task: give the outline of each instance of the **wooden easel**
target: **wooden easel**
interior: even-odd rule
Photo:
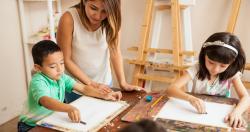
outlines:
[[[240,8],[241,0],[234,0],[232,4],[232,8],[231,15],[229,19],[229,24],[228,22],[227,30],[225,31],[232,33],[233,33],[236,25],[237,19],[239,12]],[[245,81],[243,82],[246,88],[250,89],[250,82]],[[250,63],[247,63],[245,67],[245,70],[250,70]]]
[[[145,13],[144,20],[141,31],[141,35],[140,46],[138,47],[132,47],[127,50],[133,51],[137,51],[138,55],[137,59],[133,60],[128,60],[130,64],[135,64],[135,68],[133,73],[133,77],[132,84],[140,86],[143,86],[143,82],[146,80],[157,81],[166,83],[170,83],[172,82],[181,75],[182,71],[188,67],[187,65],[183,65],[183,57],[184,55],[189,56],[194,56],[196,52],[190,51],[182,51],[182,39],[180,23],[180,10],[181,8],[185,8],[185,6],[179,4],[179,0],[171,0],[171,5],[159,5],[155,7],[154,4],[154,0],[147,0]],[[172,48],[174,49],[168,49],[150,48],[149,45],[149,38],[151,31],[152,22],[153,14],[155,10],[165,10],[167,9],[171,9],[172,27]],[[173,64],[158,64],[154,62],[151,61],[151,62],[147,60],[148,54],[149,53],[159,53],[172,54],[173,56]],[[172,71],[177,74],[176,75],[175,77],[164,77],[162,76],[145,74],[145,68],[147,67],[151,67],[155,69],[162,70]]]

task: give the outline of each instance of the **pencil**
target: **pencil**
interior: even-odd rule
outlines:
[[[82,121],[80,121],[81,124],[86,125],[86,122]]]
[[[155,106],[164,96],[163,95],[161,96],[150,106],[151,108]]]

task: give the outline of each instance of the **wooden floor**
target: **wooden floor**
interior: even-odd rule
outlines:
[[[17,127],[18,117],[15,118],[11,120],[6,123],[5,123],[2,125],[0,125],[0,132],[17,132]]]

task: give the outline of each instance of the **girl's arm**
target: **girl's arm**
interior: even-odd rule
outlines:
[[[167,87],[166,94],[169,96],[178,98],[188,101],[189,99],[192,95],[187,94],[183,89],[183,88],[191,79],[190,75],[185,71],[181,77],[173,82],[169,87],[168,89]]]
[[[239,127],[245,127],[246,125],[245,121],[244,120],[241,115],[249,108],[250,104],[250,100],[249,95],[246,89],[241,80],[240,76],[237,74],[235,78],[232,81],[234,87],[236,92],[238,95],[240,100],[239,101],[237,105],[234,109],[229,115],[225,117],[225,121],[228,122],[229,122],[230,126],[233,126],[234,128]]]
[[[73,19],[70,13],[69,12],[65,12],[67,13],[64,13],[60,20],[57,33],[57,41],[63,53],[64,57],[65,66],[69,73],[70,73],[77,79],[83,83],[89,85],[87,84],[91,84],[91,79],[85,74],[83,72],[79,67],[72,59],[72,43],[74,26],[73,25]]]
[[[240,101],[239,99],[239,102],[235,108],[235,111],[237,111],[241,114],[247,110],[249,108],[250,104],[250,102],[249,104],[250,100],[248,92],[243,84],[239,75],[236,75],[236,76],[232,81],[234,87],[236,92],[239,97]]]
[[[170,88],[167,88],[166,93],[168,96],[177,98],[185,100],[190,102],[192,106],[193,105],[196,108],[199,113],[206,113],[205,106],[204,102],[200,99],[191,95],[186,93],[183,89],[184,86],[191,80],[191,76],[185,71],[184,71],[183,75],[173,83],[168,87]]]
[[[144,90],[144,89],[138,86],[134,86],[127,83],[125,78],[123,64],[123,59],[121,54],[119,40],[117,46],[111,45],[113,46],[109,46],[110,56],[111,62],[115,72],[116,76],[118,80],[118,82],[121,88],[127,91],[138,90],[136,91]]]

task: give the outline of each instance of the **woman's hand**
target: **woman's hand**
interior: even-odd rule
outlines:
[[[127,84],[129,83],[125,83],[120,85],[123,90],[128,91],[145,91],[146,92],[144,88],[138,86]]]
[[[188,99],[188,100],[192,106],[194,106],[198,112],[198,113],[202,114],[206,114],[207,113],[206,110],[204,101],[200,99],[193,96],[190,96]]]
[[[104,98],[106,100],[118,101],[122,98],[122,94],[119,90],[118,92],[111,92],[105,95]]]
[[[224,120],[226,122],[228,122],[231,127],[235,128],[239,128],[243,127],[245,128],[247,127],[247,123],[246,122],[243,118],[239,112],[235,111],[232,112],[225,117]]]
[[[120,100],[122,97],[122,93],[120,91],[116,92],[115,92],[106,85],[102,84],[99,84],[95,83],[97,84],[92,85],[94,84],[90,85],[86,85],[84,88],[84,91],[87,91],[85,92],[83,92],[87,95],[99,98],[103,98],[102,99],[115,101]],[[105,89],[108,88],[108,90]]]
[[[101,91],[99,92],[103,92],[101,93],[106,94],[112,92],[111,88],[107,85],[95,82],[92,81],[92,82],[87,85],[89,85],[99,90]]]

